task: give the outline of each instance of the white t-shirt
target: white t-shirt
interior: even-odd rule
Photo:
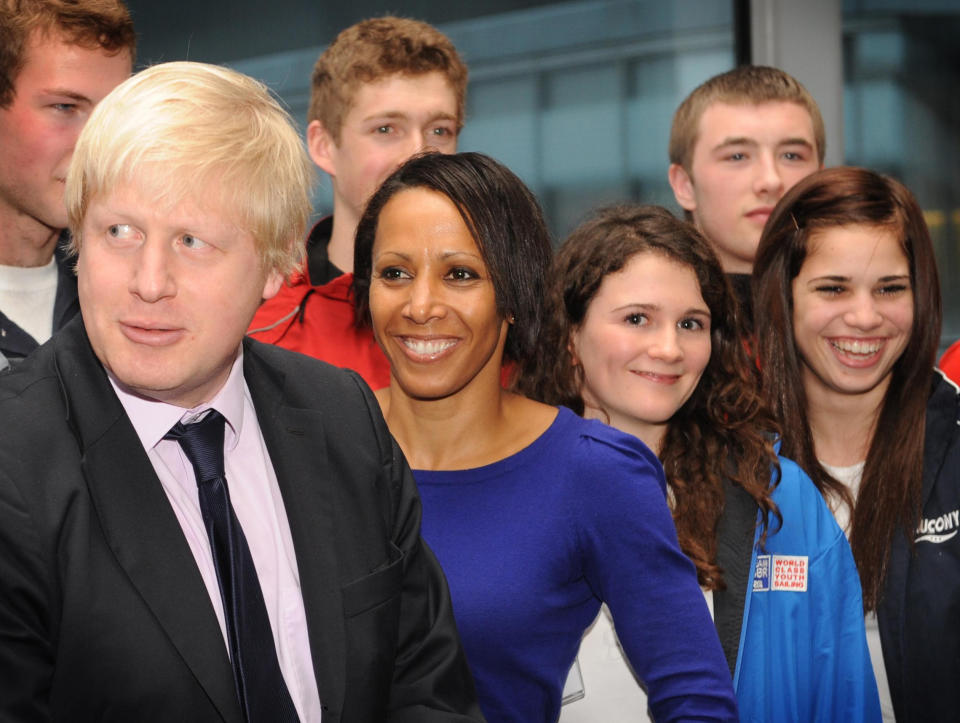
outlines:
[[[875,611],[868,613],[865,617],[866,638],[879,693],[883,722],[895,722],[891,696],[884,664],[877,616]],[[822,467],[832,476],[847,487],[856,502],[859,493],[865,461],[846,467],[836,467],[822,462]],[[849,538],[850,532],[850,511],[847,506],[832,501],[830,505],[838,524]]]
[[[40,344],[46,342],[52,334],[53,326],[53,314],[58,278],[55,258],[46,265],[39,267],[17,267],[0,265],[0,311],[30,335]]]
[[[564,689],[564,704],[561,709],[559,723],[633,723],[653,720],[649,710],[646,692],[634,674],[617,638],[610,612],[604,604],[596,619],[583,636],[579,652]],[[713,591],[704,591],[711,618],[713,617]]]

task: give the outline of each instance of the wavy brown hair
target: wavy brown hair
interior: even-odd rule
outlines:
[[[755,369],[743,342],[736,301],[717,258],[697,229],[660,207],[627,205],[603,208],[574,231],[554,258],[546,301],[546,311],[537,354],[521,367],[518,390],[546,403],[566,405],[582,416],[585,404],[580,392],[584,374],[570,352],[572,333],[583,323],[588,307],[607,275],[619,272],[638,253],[655,253],[693,270],[711,315],[711,357],[695,391],[669,422],[660,456],[674,498],[673,515],[681,548],[695,564],[700,584],[708,589],[725,589],[723,574],[717,563],[717,530],[724,503],[724,477],[749,493],[761,511],[761,546],[765,541],[773,516],[782,525],[782,517],[770,495],[779,479],[779,467],[773,443],[779,429],[759,397]]]
[[[877,608],[893,537],[900,528],[911,542],[920,516],[926,405],[941,331],[942,313],[939,282],[932,242],[919,206],[910,191],[898,181],[865,169],[840,167],[820,171],[799,182],[779,202],[768,221],[760,242],[752,280],[759,356],[762,361],[763,392],[773,412],[790,435],[784,440],[782,452],[803,467],[828,502],[852,507],[850,542],[861,580],[865,610]],[[890,228],[898,235],[908,261],[913,299],[913,325],[908,343],[891,370],[891,379],[868,450],[858,495],[870,504],[854,504],[848,489],[824,470],[817,457],[807,414],[807,399],[801,382],[802,361],[794,339],[792,281],[799,274],[809,249],[811,237],[826,229],[853,225]]]

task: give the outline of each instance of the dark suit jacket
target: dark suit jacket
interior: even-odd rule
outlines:
[[[208,594],[173,511],[132,426],[93,353],[79,317],[16,369],[0,376],[0,720],[163,721],[241,721],[229,660]],[[313,359],[244,340],[244,372],[284,500],[296,552],[315,672],[326,721],[461,721],[481,718],[455,626],[446,584],[436,560],[419,537],[420,505],[409,469],[386,428],[373,397],[356,375],[331,368]]]

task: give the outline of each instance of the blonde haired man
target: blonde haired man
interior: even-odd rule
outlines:
[[[357,377],[243,338],[260,299],[272,296],[301,257],[299,244],[310,210],[311,167],[291,121],[260,83],[229,70],[195,63],[172,63],[145,70],[121,85],[97,107],[77,144],[67,180],[67,207],[74,236],[81,315],[34,355],[0,378],[0,412],[8,430],[0,440],[0,705],[2,720],[293,721],[469,720],[477,714],[441,571],[419,536],[419,507],[410,473],[384,425],[371,394]]]

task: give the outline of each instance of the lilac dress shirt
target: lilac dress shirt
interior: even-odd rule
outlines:
[[[293,542],[278,483],[243,374],[243,356],[240,348],[227,380],[213,399],[190,410],[138,396],[128,391],[110,374],[110,380],[157,474],[195,559],[220,625],[226,647],[226,632],[222,602],[209,543],[201,513],[193,468],[177,441],[162,439],[176,422],[191,423],[213,407],[226,418],[224,450],[225,469],[232,505],[246,537],[261,586],[283,676],[301,721],[311,723],[321,721],[321,709],[307,632],[306,618]]]

